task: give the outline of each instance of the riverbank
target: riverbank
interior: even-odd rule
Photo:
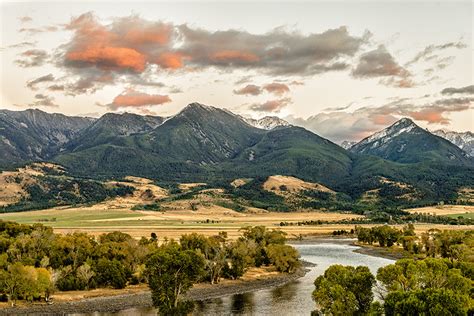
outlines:
[[[1,306],[0,315],[57,315],[80,314],[88,314],[96,312],[104,313],[112,313],[134,308],[152,308],[151,294],[146,287],[139,288],[109,291],[115,294],[106,296],[88,297],[71,296],[72,301],[57,301],[51,305],[35,303],[21,305],[14,307]],[[186,293],[186,298],[195,301],[200,301],[248,292],[256,291],[268,288],[277,287],[296,280],[302,277],[309,271],[307,263],[303,262],[303,266],[293,273],[289,274],[285,273],[271,272],[260,276],[256,275],[245,275],[242,279],[236,280],[222,280],[221,283],[212,285],[205,283],[197,284]]]
[[[296,244],[319,243],[323,241],[330,241],[337,244],[349,244],[360,248],[353,250],[353,252],[370,256],[394,260],[396,260],[404,258],[403,250],[401,248],[387,247],[381,247],[377,246],[358,243],[356,236],[350,236],[315,235],[311,236],[307,236],[301,240],[294,239],[289,241],[289,244],[298,245]]]
[[[354,250],[354,252],[366,255],[377,257],[394,260],[398,260],[404,258],[403,250],[394,248],[374,246],[370,245],[360,244],[356,242],[355,242],[351,244],[360,248]]]

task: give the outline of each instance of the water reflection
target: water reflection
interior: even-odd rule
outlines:
[[[316,264],[306,275],[298,280],[279,287],[197,302],[193,315],[200,315],[309,315],[315,306],[310,295],[314,289],[314,281],[316,277],[322,274],[331,264],[353,265],[351,266],[365,265],[369,267],[372,272],[376,273],[377,269],[394,261],[382,258],[373,257],[353,252],[357,247],[350,245],[350,240],[344,241],[322,240],[315,243],[300,244],[294,245],[299,251],[303,260]],[[137,308],[125,311],[117,315],[152,315],[154,310]]]
[[[232,296],[231,310],[232,314],[239,315],[248,315],[253,313],[253,310],[255,305],[254,298],[254,294],[253,292],[249,292],[247,293],[239,294]]]

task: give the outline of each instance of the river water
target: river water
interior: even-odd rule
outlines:
[[[304,277],[279,287],[267,289],[197,302],[194,315],[286,315],[310,315],[311,311],[315,309],[315,304],[311,297],[311,293],[314,289],[314,280],[326,270],[330,265],[337,264],[356,266],[365,265],[375,274],[378,268],[393,263],[393,260],[365,255],[354,252],[358,247],[349,244],[352,240],[321,239],[315,242],[305,243],[300,243],[293,245],[300,253],[302,259],[315,264]],[[148,308],[136,308],[122,311],[113,315],[156,315],[155,310]]]

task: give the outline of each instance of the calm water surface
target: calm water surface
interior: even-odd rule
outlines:
[[[279,287],[223,297],[197,302],[194,315],[309,315],[316,305],[311,298],[311,294],[314,289],[313,283],[316,277],[322,274],[330,265],[337,264],[357,266],[366,264],[374,274],[381,267],[394,262],[393,260],[369,256],[353,252],[358,247],[350,245],[351,240],[329,240],[294,245],[299,251],[303,260],[316,264],[304,277]],[[143,309],[137,308],[127,310],[114,314],[91,314],[94,315],[157,315],[153,309]]]

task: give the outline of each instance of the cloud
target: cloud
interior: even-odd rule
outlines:
[[[474,98],[452,98],[450,99],[446,99],[438,100],[419,109],[411,111],[407,108],[406,112],[409,116],[415,119],[415,120],[424,121],[430,124],[441,124],[446,125],[450,123],[450,120],[445,115],[454,112],[461,112],[467,110],[471,108],[471,104],[474,102]]]
[[[56,26],[52,25],[49,26],[37,27],[24,28],[20,28],[18,31],[18,32],[23,33],[27,33],[30,35],[47,32],[55,32],[59,30],[60,29]]]
[[[171,54],[170,50],[171,38],[174,32],[172,25],[160,22],[150,22],[135,16],[114,19],[113,23],[109,25],[102,25],[92,13],[87,13],[72,19],[66,28],[74,32],[74,36],[66,46],[66,50],[63,56],[66,67],[75,68],[95,68],[106,71],[142,73],[146,68],[147,64],[158,64],[165,68],[175,68],[180,61],[176,56]]]
[[[301,86],[305,85],[305,83],[301,81],[294,80],[290,82],[290,85]]]
[[[56,100],[52,97],[42,94],[36,94],[35,96],[35,100],[31,103],[26,106],[30,107],[60,107],[53,101]]]
[[[266,84],[261,87],[253,84],[246,85],[245,87],[239,89],[233,90],[234,94],[241,95],[245,95],[250,96],[248,95],[256,96],[261,94],[265,91],[268,93],[274,94],[275,95],[280,96],[291,91],[289,88],[286,84],[275,82],[267,84]]]
[[[290,98],[281,98],[283,99],[270,100],[263,103],[256,103],[251,105],[250,108],[251,110],[259,112],[278,112],[283,108],[292,102]]]
[[[73,33],[69,41],[57,48],[59,52],[55,57],[55,64],[70,74],[68,78],[76,78],[78,84],[70,84],[65,86],[70,87],[78,86],[82,79],[91,85],[86,89],[77,89],[67,90],[71,94],[94,91],[108,84],[114,84],[119,77],[125,75],[139,77],[152,69],[156,72],[197,71],[209,68],[216,68],[227,71],[242,69],[260,71],[268,75],[285,74],[305,76],[348,69],[349,65],[347,60],[353,57],[368,40],[368,32],[360,37],[350,35],[346,27],[330,29],[320,33],[304,34],[279,28],[263,34],[255,34],[240,30],[209,31],[184,24],[179,25],[157,21],[150,21],[135,15],[113,18],[111,23],[103,23],[93,13],[89,12],[73,18],[64,28]],[[112,78],[107,82],[95,80],[105,75]]]
[[[459,88],[454,88],[452,87],[443,89],[441,92],[441,94],[445,95],[462,94],[474,94],[474,85],[471,85],[467,86]]]
[[[31,17],[27,16],[21,16],[23,17],[18,17],[18,19],[21,23],[25,23],[30,22],[33,20]]]
[[[136,108],[147,107],[155,105],[160,105],[165,103],[172,102],[168,95],[152,95],[145,93],[136,91],[132,89],[128,89],[121,94],[115,97],[112,103],[105,106],[111,110],[116,110],[120,108]]]
[[[55,84],[50,86],[47,88],[47,90],[55,92],[56,91],[63,91],[67,88],[63,85],[59,85]]]
[[[376,107],[362,107],[351,112],[341,111],[334,111],[317,114],[306,119],[291,117],[284,118],[292,124],[302,126],[318,134],[335,142],[341,142],[345,140],[358,141],[390,125],[402,117],[411,117],[412,119],[430,124],[439,124],[444,125],[449,124],[450,121],[447,115],[456,112],[461,112],[472,108],[474,98],[449,98],[445,99],[440,99],[416,105],[409,99],[396,99],[384,105]]]
[[[55,80],[55,77],[50,72],[50,74],[42,76],[33,80],[28,81],[26,86],[32,90],[37,90],[37,84],[39,84],[45,82],[50,82]]]
[[[184,41],[180,50],[190,58],[188,63],[203,67],[236,68],[260,69],[269,74],[288,74],[311,75],[323,72],[345,69],[345,64],[339,61],[339,59],[353,56],[367,40],[367,36],[357,37],[349,35],[346,27],[328,30],[324,32],[305,35],[295,32],[288,32],[280,27],[264,34],[253,34],[248,32],[235,30],[219,31],[212,32],[200,29],[193,29],[186,25],[182,25],[177,27]]]
[[[250,84],[240,89],[234,90],[234,94],[241,95],[251,95],[256,96],[261,94],[262,93],[262,89],[258,86],[256,85]]]
[[[353,68],[352,75],[356,78],[374,78],[381,77],[381,83],[387,85],[399,87],[411,87],[414,85],[410,78],[411,76],[410,72],[397,63],[393,56],[388,52],[385,46],[381,45],[376,49],[365,53],[361,56],[358,64],[354,70]]]
[[[105,70],[129,70],[137,72],[143,72],[145,69],[146,56],[135,50],[123,47],[89,47],[79,51],[74,51],[66,53],[66,59],[71,66],[76,67],[80,67],[88,65],[93,65],[98,68]]]
[[[286,93],[290,92],[290,91],[289,87],[286,84],[274,82],[263,86],[263,89],[270,93],[280,96]]]
[[[13,49],[24,48],[28,47],[35,46],[36,42],[23,41],[15,44],[9,45],[5,47],[1,48],[1,50],[8,49]]]
[[[451,48],[462,49],[467,47],[465,43],[459,42],[451,42],[447,43],[438,45],[431,45],[427,46],[420,52],[415,55],[411,60],[406,63],[406,66],[419,62],[421,60],[429,61],[430,60],[435,59],[439,56],[433,54],[439,51]]]
[[[46,61],[49,56],[45,50],[33,49],[22,52],[19,56],[23,59],[19,59],[15,60],[15,63],[19,66],[25,68],[42,66]]]

